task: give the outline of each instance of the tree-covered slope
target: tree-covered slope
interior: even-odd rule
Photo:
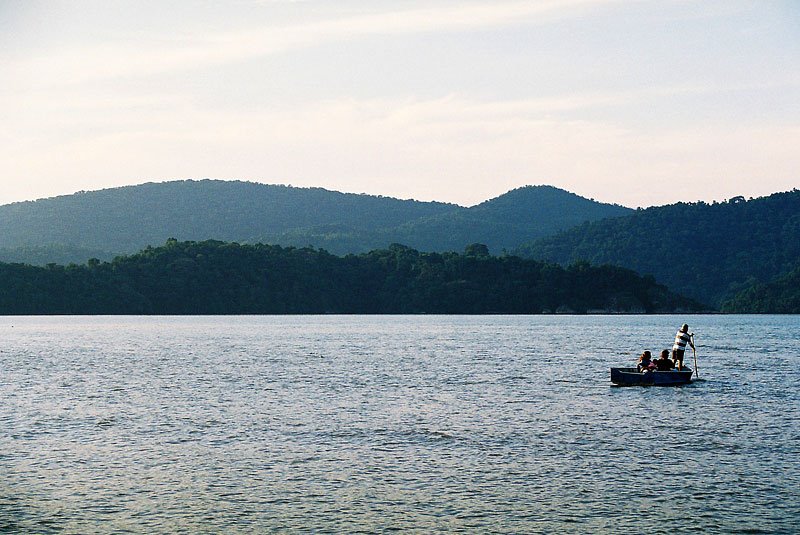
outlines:
[[[632,312],[661,312],[699,309],[701,305],[672,293],[650,279],[618,267],[591,267],[583,263],[566,268],[510,256],[491,257],[485,246],[473,245],[463,253],[424,253],[399,245],[369,253],[339,257],[321,250],[216,242],[178,242],[170,239],[165,246],[146,249],[137,254],[105,263],[93,261],[85,265],[36,267],[17,264],[0,264],[0,314],[192,314],[295,313],[537,313],[545,311],[585,312],[594,310]]]
[[[628,213],[626,208],[598,203],[555,188],[542,186],[521,188],[471,208],[441,203],[413,201],[366,195],[347,194],[316,188],[308,189],[240,182],[203,180],[144,184],[0,206],[0,260],[23,261],[40,264],[51,262],[85,262],[89,257],[80,256],[82,250],[92,250],[97,258],[110,259],[116,251],[130,253],[150,244],[162,243],[169,237],[193,240],[214,239],[239,242],[321,247],[337,254],[364,252],[394,243],[405,243],[418,249],[433,251],[462,250],[468,243],[485,242],[493,252],[499,252],[584,221]]]
[[[735,313],[758,313],[781,314],[800,314],[800,266],[798,268],[766,284],[757,283],[744,290],[739,292],[732,298],[724,302],[721,308],[722,312]]]
[[[27,246],[8,248],[0,248],[0,262],[9,263],[19,263],[42,266],[52,263],[65,265],[71,263],[82,264],[92,258],[109,261],[120,254],[115,252],[105,250],[57,244],[38,246]]]
[[[580,259],[596,264],[609,263],[626,267],[643,274],[653,274],[657,280],[682,293],[715,306],[735,292],[754,282],[766,282],[793,269],[800,263],[800,189],[747,201],[739,197],[723,203],[685,203],[639,210],[627,217],[587,223],[554,236],[542,239],[517,251],[523,256],[566,264]]]
[[[631,209],[617,205],[600,203],[551,186],[527,186],[512,190],[503,195],[466,209],[439,214],[404,224],[393,235],[394,241],[408,244],[419,249],[431,251],[461,250],[466,244],[477,242],[487,244],[493,253],[514,249],[525,243],[575,226],[585,222],[632,214]]]
[[[257,241],[268,235],[281,233],[291,229],[304,229],[333,224],[359,229],[394,227],[409,221],[454,210],[460,207],[448,204],[395,199],[386,197],[340,193],[319,188],[299,188],[251,183],[211,180],[194,181],[188,180],[116,188],[0,206],[0,248],[61,244],[101,250],[133,252],[149,244],[162,243],[171,236],[196,240],[208,239]]]

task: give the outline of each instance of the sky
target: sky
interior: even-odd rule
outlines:
[[[593,199],[635,207],[758,196],[800,187],[800,2],[760,0],[591,0],[395,1],[375,0],[81,1],[0,0],[0,204],[131,184],[193,178],[241,180],[473,205],[523,185],[550,184]]]

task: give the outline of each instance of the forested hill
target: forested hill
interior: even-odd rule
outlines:
[[[592,221],[632,214],[633,210],[622,206],[600,203],[551,186],[528,186],[513,190],[503,195],[470,208],[438,214],[403,225],[392,234],[393,241],[409,244],[418,249],[431,251],[462,250],[465,244],[478,242],[488,244],[491,250],[496,253],[517,248],[522,244],[568,229],[587,221]]]
[[[384,197],[341,193],[317,188],[304,188],[213,180],[186,180],[115,188],[0,206],[0,247],[42,246],[56,244],[111,251],[134,252],[147,245],[163,243],[172,236],[195,240],[214,239],[258,242],[263,236],[288,230],[338,225],[350,228],[367,229],[394,227],[416,219],[456,210],[459,206],[442,203],[407,201]]]
[[[800,314],[800,267],[769,283],[764,284],[758,283],[738,293],[732,298],[724,303],[721,308],[723,312],[734,313],[755,313]]]
[[[628,217],[587,223],[554,236],[542,239],[517,251],[523,256],[566,264],[580,259],[595,264],[611,263],[632,269],[642,274],[652,274],[657,280],[682,293],[714,306],[738,291],[757,282],[767,282],[790,271],[800,264],[800,189],[750,200],[739,197],[723,203],[685,203],[639,210]]]
[[[472,245],[463,253],[422,253],[404,246],[341,257],[316,249],[215,242],[171,242],[105,264],[94,260],[85,265],[36,267],[18,264],[0,264],[0,314],[131,314],[358,313],[518,313],[607,311],[612,312],[654,312],[695,311],[701,308],[696,302],[675,295],[653,281],[621,268],[578,265],[566,268],[508,256],[492,258],[484,245]]]
[[[84,251],[93,251],[94,257],[109,260],[118,252],[132,253],[146,246],[162,243],[170,237],[194,241],[212,239],[250,243],[268,243],[299,247],[316,246],[340,254],[364,252],[398,243],[429,251],[463,250],[468,243],[485,242],[492,252],[497,253],[585,221],[629,213],[627,208],[595,202],[556,188],[542,186],[521,188],[471,208],[449,204],[334,192],[318,188],[299,188],[242,182],[202,180],[144,184],[0,206],[0,261],[19,261],[43,265],[49,262],[85,262],[90,256],[81,256]]]

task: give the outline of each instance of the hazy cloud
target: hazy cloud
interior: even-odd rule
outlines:
[[[27,28],[36,4],[12,24],[19,46],[0,49],[0,202],[161,179],[214,177],[257,180],[472,204],[527,183],[550,183],[597,199],[633,205],[763,194],[797,186],[800,138],[798,58],[781,10],[750,2],[651,2],[596,0],[404,3],[401,10],[395,2],[286,3],[266,1],[225,4],[220,22],[195,6],[178,2],[165,7],[166,13],[138,18],[139,4],[121,2],[112,9],[99,2],[91,12],[68,3],[53,17],[62,28],[50,38]],[[398,59],[405,44],[411,57],[407,64]],[[442,54],[427,64],[424,55],[437,51]],[[333,57],[343,62],[330,69],[325,63]],[[132,21],[117,13],[124,6]],[[373,55],[370,46],[386,46]],[[260,9],[252,21],[245,14]]]
[[[266,25],[256,28],[239,28],[235,30],[184,33],[178,32],[168,35],[135,35],[136,39],[119,42],[115,40],[84,46],[54,50],[47,54],[8,62],[4,67],[7,81],[17,80],[38,87],[53,85],[61,86],[108,78],[144,76],[179,70],[188,70],[258,57],[304,47],[317,46],[333,41],[354,39],[362,36],[452,31],[501,26],[552,22],[568,16],[583,15],[589,10],[620,2],[618,0],[542,0],[482,3],[459,3],[412,9],[383,11],[287,26]]]

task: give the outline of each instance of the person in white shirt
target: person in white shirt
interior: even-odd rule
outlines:
[[[689,326],[685,323],[677,333],[675,339],[672,350],[672,359],[675,364],[676,369],[681,370],[683,369],[683,359],[687,344],[694,349],[695,347],[691,336],[688,332]]]

